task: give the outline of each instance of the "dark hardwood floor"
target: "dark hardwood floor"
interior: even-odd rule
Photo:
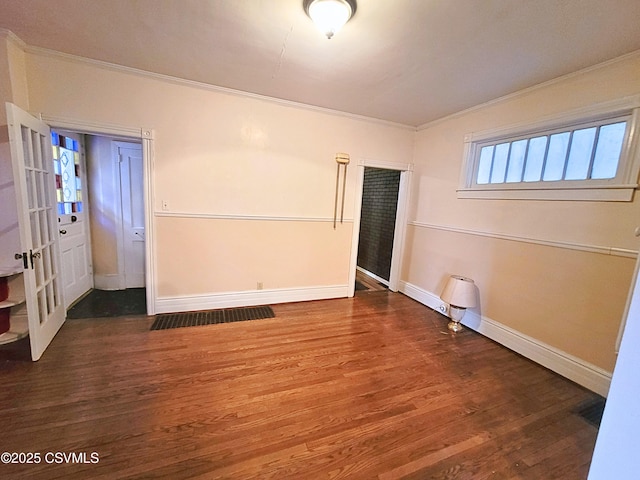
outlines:
[[[24,361],[15,349],[1,354],[0,424],[2,452],[40,452],[40,464],[0,464],[0,478],[65,479],[167,478],[292,479],[585,479],[598,430],[575,413],[580,406],[599,397],[471,331],[448,334],[445,318],[400,294],[380,291],[345,299],[273,306],[277,318],[211,326],[149,331],[153,319],[146,316],[67,321],[39,362]],[[45,457],[47,452],[86,453],[86,463],[47,463],[45,459],[65,460],[61,455]]]

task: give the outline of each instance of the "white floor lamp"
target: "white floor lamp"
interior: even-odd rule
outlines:
[[[441,296],[442,300],[450,305],[449,311],[451,320],[448,324],[448,329],[454,332],[458,332],[464,329],[460,323],[467,309],[476,306],[476,288],[473,280],[468,278],[456,275],[451,275],[447,282]]]

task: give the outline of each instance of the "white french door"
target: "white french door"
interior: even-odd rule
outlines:
[[[55,181],[54,177],[50,128],[46,123],[41,122],[13,104],[7,103],[7,114],[10,145],[16,193],[21,248],[22,252],[16,252],[16,257],[23,260],[26,299],[32,360],[38,360],[65,321],[65,309],[63,304],[60,277],[60,259],[56,210]]]

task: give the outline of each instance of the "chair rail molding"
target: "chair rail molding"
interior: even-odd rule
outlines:
[[[611,246],[582,244],[580,243],[541,239],[537,238],[469,229],[460,228],[451,226],[433,224],[416,221],[412,221],[408,224],[415,227],[438,230],[462,234],[486,237],[491,238],[546,246],[615,256],[630,258],[638,258],[638,251],[634,250]]]

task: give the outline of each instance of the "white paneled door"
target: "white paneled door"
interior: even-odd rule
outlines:
[[[32,360],[38,360],[64,322],[65,318],[65,310],[62,298],[60,260],[56,206],[55,176],[52,156],[51,133],[48,126],[14,105],[7,102],[7,115],[9,130],[9,136],[15,184],[20,235],[21,252],[16,252],[16,258],[22,258],[24,269],[24,279]]]
[[[84,150],[82,138],[78,134],[61,131],[52,130],[52,142],[54,169],[56,182],[57,211],[62,265],[62,285],[64,304],[67,309],[79,298],[93,287],[93,274],[91,260],[91,247],[86,197],[86,174]]]
[[[142,146],[138,144],[122,142],[116,142],[120,176],[122,223],[122,247],[120,254],[123,264],[120,269],[124,274],[124,280],[125,288],[139,288],[145,286],[145,221],[144,198],[144,180]]]

